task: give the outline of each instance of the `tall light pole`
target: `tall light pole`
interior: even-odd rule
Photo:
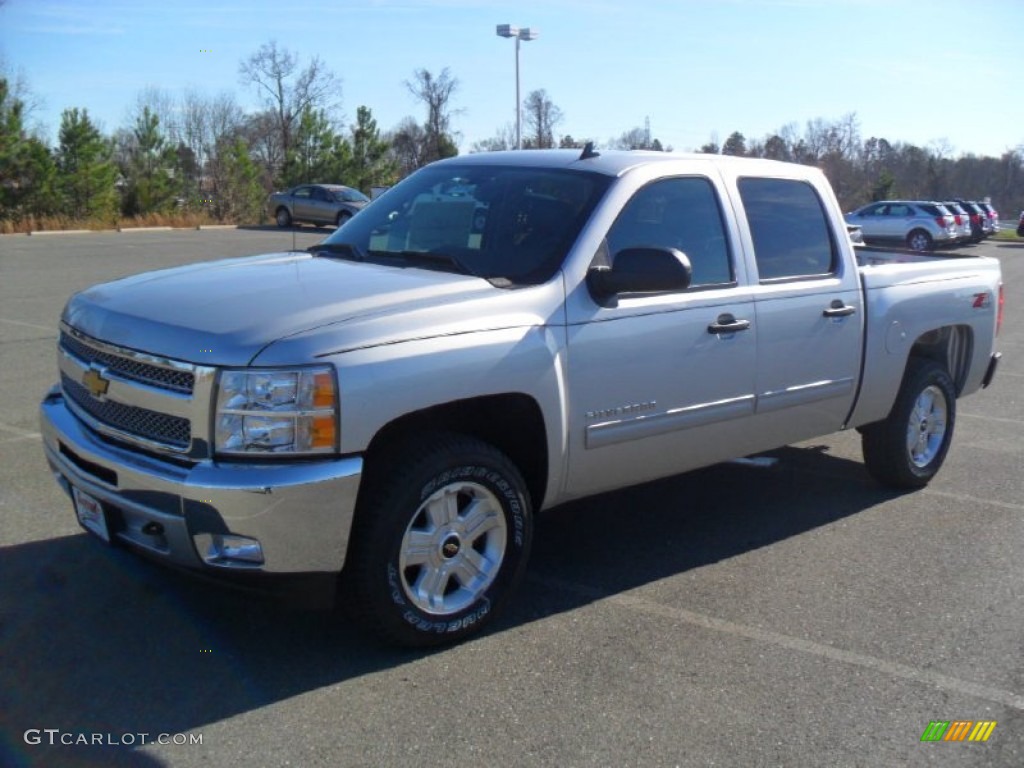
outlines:
[[[537,39],[539,32],[535,29],[518,27],[506,24],[497,25],[496,32],[498,36],[515,39],[515,64],[516,86],[516,149],[522,149],[521,125],[521,109],[519,63],[519,57],[520,41],[529,41]]]

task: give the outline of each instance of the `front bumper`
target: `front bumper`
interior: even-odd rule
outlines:
[[[190,465],[174,463],[128,449],[101,438],[82,424],[68,409],[58,385],[45,396],[39,410],[45,455],[57,481],[70,496],[73,486],[102,502],[112,540],[174,565],[216,576],[243,571],[276,574],[338,573],[344,564],[362,469],[362,458],[352,457],[312,462],[264,463],[231,463],[206,460]],[[213,535],[236,535],[258,540],[263,552],[263,564],[224,560],[212,562],[203,548]]]

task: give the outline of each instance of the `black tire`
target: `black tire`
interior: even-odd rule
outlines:
[[[352,216],[351,212],[345,211],[340,211],[337,215],[335,222],[336,227],[340,227],[348,221]]]
[[[952,379],[943,367],[934,361],[921,358],[911,358],[896,400],[888,417],[883,421],[866,426],[861,430],[863,455],[867,469],[874,479],[884,486],[901,489],[919,488],[925,486],[941,468],[952,440],[956,417],[956,394]]]
[[[282,228],[289,227],[292,223],[292,219],[288,210],[283,207],[279,207],[275,213],[276,225]]]
[[[908,247],[912,250],[921,252],[926,251],[930,251],[934,249],[934,241],[929,233],[921,229],[917,229],[909,233],[906,240]]]
[[[349,598],[358,621],[388,643],[409,647],[437,646],[459,641],[485,626],[508,600],[524,574],[532,539],[532,512],[526,484],[516,466],[493,446],[468,436],[439,432],[408,443],[382,458],[370,469],[348,552],[343,594]]]

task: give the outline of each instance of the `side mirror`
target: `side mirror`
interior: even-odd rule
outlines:
[[[587,274],[587,283],[592,296],[600,302],[621,293],[651,293],[674,292],[686,290],[692,282],[692,268],[687,256],[675,248],[639,247],[621,250],[614,256],[611,267],[592,267]]]

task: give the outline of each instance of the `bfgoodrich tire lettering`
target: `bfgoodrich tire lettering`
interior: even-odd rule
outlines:
[[[532,517],[526,485],[513,463],[493,446],[466,435],[439,434],[425,437],[389,453],[368,476],[348,557],[349,592],[360,620],[387,642],[407,647],[449,644],[481,629],[505,603],[521,579],[528,558],[532,534]]]
[[[881,484],[896,488],[916,488],[925,486],[942,466],[953,436],[956,412],[956,395],[953,382],[943,367],[934,361],[911,357],[900,389],[890,414],[884,421],[862,428],[862,448],[867,470]]]

